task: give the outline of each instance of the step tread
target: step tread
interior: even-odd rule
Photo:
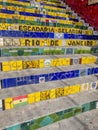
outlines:
[[[5,73],[7,72],[1,72],[0,79],[6,79],[10,77],[10,78],[19,77],[27,76],[34,75],[49,74],[50,73],[61,72],[65,71],[63,72],[68,71],[80,69],[93,68],[97,67],[96,68],[98,67],[98,65],[94,63],[93,64],[89,64],[85,65],[86,64],[81,64],[69,66],[55,67],[51,68],[53,67],[47,68],[43,68],[39,69],[41,68],[35,69],[37,68],[33,69],[29,69],[18,71],[14,71],[16,72],[13,71]]]
[[[49,90],[57,88],[62,88],[66,86],[66,87],[69,86],[80,84],[86,83],[97,82],[97,77],[93,75],[91,76],[89,76],[79,77],[77,81],[77,78],[76,78],[61,80],[50,82],[47,84],[48,83],[35,84],[27,85],[11,88],[1,89],[0,92],[0,99],[4,99],[6,98],[18,96],[22,95],[29,94],[42,91]]]
[[[98,128],[98,110],[96,109],[94,110],[93,110],[83,113],[79,115],[77,115],[74,117],[68,118],[70,119],[65,119],[55,123],[49,125],[38,129],[36,130],[97,130]]]
[[[43,55],[39,56],[41,55],[35,56],[27,56],[29,57],[25,56],[19,57],[21,56],[13,57],[0,57],[0,62],[7,61],[8,61],[15,60],[13,61],[18,60],[26,60],[24,61],[29,60],[27,61],[32,60],[45,59],[50,59],[63,58],[77,58],[86,57],[90,57],[88,56],[95,57],[91,54],[73,54],[75,55],[72,54],[68,55]]]
[[[27,105],[23,107],[25,108],[21,107],[17,108],[18,109],[7,110],[0,113],[0,128],[2,129],[6,127],[4,126],[10,126],[18,123],[27,121],[32,119],[36,119],[43,116],[51,114],[55,112],[61,111],[69,108],[81,105],[85,103],[90,102],[96,100],[98,100],[98,92],[97,90],[93,92],[89,91],[91,92],[82,92],[78,94],[72,95],[70,95],[66,97],[62,97],[55,99],[44,101],[37,103],[36,103],[32,105]]]

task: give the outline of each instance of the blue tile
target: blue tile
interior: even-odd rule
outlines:
[[[35,82],[35,76],[28,76],[28,79],[27,84],[34,84]]]
[[[74,70],[74,77],[79,77],[79,70]]]
[[[39,79],[40,75],[36,75],[34,76],[35,80],[35,84],[38,84],[39,83]]]
[[[76,22],[80,21],[78,19],[70,18],[68,19]]]
[[[57,80],[60,80],[60,72],[58,72],[54,74],[53,77]],[[55,78],[55,77],[56,77],[57,78]]]
[[[41,38],[51,38],[49,36],[49,32],[44,33],[46,32],[41,32],[43,33],[39,33],[41,34]]]
[[[24,77],[17,77],[17,86],[26,85],[27,83],[26,76]]]
[[[68,39],[68,34],[64,34],[64,39]]]
[[[7,88],[7,79],[3,79],[2,81],[1,79],[1,87],[3,88]]]
[[[54,38],[54,33],[49,33],[49,38]]]
[[[93,69],[92,68],[88,68],[88,75],[94,74],[93,73]]]
[[[27,37],[30,38],[34,33],[35,35],[35,32],[22,32],[21,35],[23,33],[23,37]],[[36,37],[35,36],[35,38],[36,38]]]
[[[59,80],[65,79],[65,72],[59,72],[58,77]]]
[[[11,14],[15,14],[15,11],[12,10],[0,9],[0,12],[3,13]]]
[[[39,32],[30,32],[30,37],[35,38],[41,38],[41,33]]]
[[[55,74],[56,73],[50,73],[49,75],[48,73],[49,81],[53,81],[58,79],[57,78]]]
[[[70,73],[71,75],[70,71],[66,72],[65,73],[65,79],[70,78]]]
[[[70,77],[68,78],[74,78],[74,71],[69,71]]]
[[[12,87],[16,87],[16,78],[10,78],[5,80],[7,80],[7,86],[6,84],[7,88]]]
[[[94,68],[94,74],[98,74],[98,68]]]

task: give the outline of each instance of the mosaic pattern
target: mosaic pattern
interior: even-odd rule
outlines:
[[[89,75],[96,74],[98,73],[98,68],[88,68],[88,69],[72,70],[73,71],[61,72],[56,72],[48,74],[35,75],[20,77],[12,78],[4,79],[3,78],[1,87],[4,88],[15,87],[24,85],[33,84],[38,84],[42,82],[54,81],[59,80],[71,78],[75,78],[77,77]]]
[[[22,37],[27,38],[25,37],[32,38],[57,38],[57,34],[56,33],[42,32],[33,32],[21,31],[23,32],[17,31],[8,31],[2,30],[4,31],[0,31],[0,36],[3,37]],[[96,35],[90,35],[92,36],[88,35],[80,35],[82,34],[78,35],[80,34],[74,35],[76,34],[70,34],[64,33],[62,37],[64,38],[62,39],[82,39],[86,40],[84,39],[89,40],[98,40],[98,36]],[[58,38],[60,38],[59,35]]]
[[[85,112],[95,109],[96,109],[96,106],[98,101],[95,101],[91,102],[78,106],[65,110],[50,114],[50,115],[45,116],[38,119],[33,120],[17,125],[7,128],[5,129],[8,130],[17,130],[19,129],[24,130],[28,130],[37,129],[48,125],[56,122],[61,120],[69,118],[82,113]]]
[[[58,66],[56,67],[61,66],[67,66],[79,64],[87,64],[96,63],[97,61],[97,57],[93,56],[87,56],[89,57],[74,58],[66,58],[50,59],[46,59],[30,60],[14,60],[1,62],[1,71],[7,72],[9,71],[13,71],[26,69],[37,68],[53,67]]]
[[[36,102],[40,102],[40,101],[52,99],[64,96],[67,96],[71,94],[75,94],[80,92],[82,91],[86,91],[98,89],[98,82],[96,81],[97,82],[92,82],[80,84],[78,84],[70,86],[64,86],[63,88],[63,86],[59,88],[55,88],[48,90],[46,90],[38,92],[34,92],[30,94],[20,96],[9,98],[3,99],[3,101],[4,101],[2,105],[4,106],[4,108],[3,106],[4,110],[11,109],[21,106],[28,105],[26,104],[31,104]]]
[[[0,23],[4,22],[3,21],[8,24],[13,24],[14,21],[14,24],[22,24],[29,25],[42,26],[56,27],[60,27],[64,26],[64,28],[72,28],[81,29],[80,33],[81,32],[83,28],[85,30],[88,28],[86,26],[80,25],[75,25],[75,24],[73,25],[68,21],[66,19],[65,24],[59,23],[57,21],[53,22],[49,21],[48,22],[45,20],[41,21],[40,19],[35,19],[35,21],[32,21],[28,19],[29,20],[23,20],[19,19],[21,20],[13,18],[12,19],[8,18],[0,18]],[[77,24],[79,23],[75,23]]]
[[[7,57],[12,56],[27,56],[42,55],[63,55],[61,54],[65,55],[68,54],[66,55],[70,54],[68,55],[73,54],[85,54],[83,53],[88,54],[97,54],[98,50],[97,46],[96,48],[94,47],[88,49],[84,48],[86,49],[72,48],[57,48],[59,47],[53,48],[42,48],[44,47],[40,48],[24,48],[20,47],[22,48],[4,48],[0,49],[0,56],[2,57],[9,56]]]

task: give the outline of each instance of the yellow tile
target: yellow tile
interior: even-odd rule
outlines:
[[[39,102],[40,100],[40,92],[36,92],[35,94],[34,92],[35,98],[35,102]]]
[[[17,61],[10,61],[11,70],[13,71],[17,70]]]
[[[17,70],[22,70],[23,69],[22,64],[22,60],[16,61],[17,63]]]
[[[87,57],[82,57],[81,60],[81,64],[86,64]]]
[[[78,84],[73,86],[74,90],[76,93],[80,92],[81,86],[82,85]]]
[[[55,88],[55,93],[56,97],[64,96],[64,88],[57,88],[56,90]]]
[[[46,100],[50,99],[50,92],[51,91],[48,90],[40,92],[40,100]]]
[[[71,94],[75,94],[76,93],[74,89],[74,86],[69,86],[68,93]]]
[[[64,66],[69,66],[70,64],[70,58],[64,58],[63,61]]]
[[[69,94],[69,90],[68,92],[69,87],[67,86],[65,87],[64,88],[64,96],[70,95]]]
[[[10,63],[8,62],[2,62],[2,71],[7,72],[5,71],[10,71],[11,70],[10,65]]]
[[[53,90],[50,90],[50,99],[54,99],[56,97],[55,94],[55,89],[51,89]]]
[[[28,94],[28,103],[31,104],[35,102],[35,93],[31,93],[33,94]]]
[[[39,62],[39,68],[43,68],[44,66],[44,59],[40,59]]]
[[[13,102],[12,98],[6,98],[4,101],[5,110],[8,109],[12,109],[13,107]]]

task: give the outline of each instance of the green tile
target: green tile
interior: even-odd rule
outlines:
[[[90,110],[90,103],[85,103],[87,104],[83,104],[82,107],[82,112],[85,112]]]
[[[73,111],[69,111],[71,112],[68,112],[63,115],[63,119],[64,119],[74,116]]]
[[[57,114],[56,113],[52,113],[54,114],[48,115],[53,119],[57,118]]]
[[[30,125],[30,126],[29,130],[34,130],[40,128],[39,124],[33,124],[35,125]]]
[[[62,116],[63,115],[63,111],[59,111],[61,112],[56,112],[57,117],[58,116]]]
[[[14,125],[16,126],[12,126],[8,128],[5,129],[7,130],[21,130],[21,126],[19,125]]]
[[[94,102],[90,102],[90,110],[96,109],[96,101],[92,101]]]
[[[49,116],[46,116],[39,125],[41,126],[39,127],[47,126],[45,125],[52,124],[53,123],[53,119]]]
[[[75,115],[82,113],[82,107],[77,107],[73,109],[74,116]]]

